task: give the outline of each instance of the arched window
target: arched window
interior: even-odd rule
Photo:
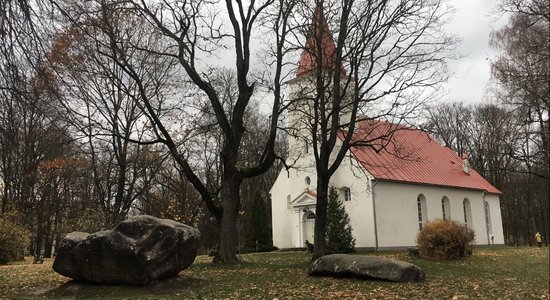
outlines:
[[[487,228],[487,232],[488,234],[492,234],[492,225],[491,220],[490,209],[489,205],[487,201],[484,201],[485,215],[486,224]]]
[[[348,187],[344,187],[340,189],[341,191],[341,195],[343,196],[343,200],[346,201],[351,201],[351,189]]]
[[[442,207],[442,216],[443,220],[449,220],[451,219],[450,204],[448,197],[444,196],[442,199],[441,203]]]
[[[468,198],[465,198],[463,201],[464,220],[464,222],[468,227],[472,228],[473,224],[471,214],[471,209],[470,202]]]
[[[418,221],[419,229],[422,230],[423,226],[427,219],[426,204],[426,199],[424,195],[423,194],[419,194],[417,198],[417,203]]]

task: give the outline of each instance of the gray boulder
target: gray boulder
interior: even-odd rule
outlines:
[[[309,271],[309,275],[316,276],[353,277],[365,279],[370,279],[383,280],[397,282],[423,281],[426,277],[424,272],[418,267],[410,263],[382,257],[358,255],[334,254],[323,256],[314,261],[311,266]]]
[[[113,230],[103,231],[92,234],[77,232],[67,234],[62,241],[52,268],[58,273],[76,280],[104,284],[145,285],[154,280],[174,276],[192,264],[197,254],[200,236],[199,231],[187,225],[166,219],[161,219],[145,215],[131,217],[117,225]]]

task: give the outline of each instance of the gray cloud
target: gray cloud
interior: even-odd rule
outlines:
[[[490,64],[488,58],[494,57],[495,51],[489,47],[489,40],[491,32],[496,29],[500,28],[507,23],[507,18],[494,13],[501,0],[451,0],[449,3],[455,7],[456,11],[454,18],[448,25],[446,29],[448,32],[456,35],[462,39],[462,43],[459,50],[464,57],[450,63],[449,68],[454,75],[448,83],[447,88],[449,92],[442,101],[464,101],[470,103],[482,101],[485,87],[490,77]]]

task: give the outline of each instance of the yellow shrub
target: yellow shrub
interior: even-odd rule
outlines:
[[[418,233],[417,238],[417,244],[419,249],[420,255],[428,258],[442,260],[458,259],[463,257],[472,252],[471,244],[474,240],[475,236],[475,232],[463,224],[456,221],[436,219],[436,220],[428,222],[423,227]]]

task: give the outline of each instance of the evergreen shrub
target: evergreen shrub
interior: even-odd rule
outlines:
[[[0,264],[5,264],[9,262],[14,261],[23,260],[24,256],[24,252],[27,245],[29,241],[29,235],[28,231],[21,226],[4,219],[0,218]]]
[[[475,238],[475,231],[463,224],[453,220],[447,220],[437,219],[426,223],[417,235],[417,243],[419,250],[421,256],[432,259],[441,260],[449,260],[462,258],[472,253],[472,248],[471,244]]]
[[[327,254],[332,253],[349,253],[354,252],[355,242],[352,233],[352,229],[350,219],[341,200],[339,199],[338,194],[335,188],[331,187],[329,191],[329,196],[327,208],[326,242],[326,250]]]
[[[254,252],[263,252],[272,251],[276,249],[273,245],[268,222],[268,217],[264,201],[259,191],[256,191],[253,198],[252,206],[247,218],[244,247],[241,249],[241,253]]]

